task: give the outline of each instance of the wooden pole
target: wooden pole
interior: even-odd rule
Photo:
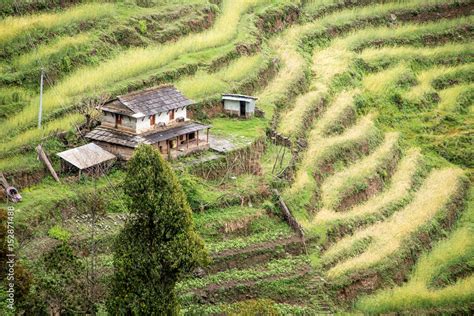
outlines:
[[[199,129],[197,132],[197,148],[199,145]]]
[[[6,190],[9,186],[9,185],[6,179],[3,174],[3,173],[0,172],[0,185],[2,185]]]
[[[207,143],[209,143],[209,128],[207,128]]]
[[[187,132],[186,137],[186,147],[188,150],[189,146],[189,135]]]
[[[41,71],[40,88],[40,96],[39,105],[38,124],[38,128],[41,129],[42,123],[42,111],[43,105],[42,107],[43,95],[43,88],[44,74],[44,70],[42,67]]]
[[[55,180],[60,183],[60,180],[53,167],[47,156],[42,147],[41,144],[36,147],[37,154],[38,152],[38,157],[45,165]]]

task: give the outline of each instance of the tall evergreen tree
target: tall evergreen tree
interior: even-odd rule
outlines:
[[[209,259],[202,240],[194,230],[191,211],[183,191],[169,165],[157,150],[148,145],[141,145],[136,150],[128,165],[128,170],[124,185],[130,217],[116,239],[114,245],[114,274],[111,285],[111,291],[107,306],[111,314],[175,315],[180,311],[174,287],[176,283],[196,267],[207,263]]]

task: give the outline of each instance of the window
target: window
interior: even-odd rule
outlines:
[[[174,120],[175,116],[175,111],[173,108],[171,111],[170,109],[169,116],[169,120]]]
[[[115,114],[115,127],[117,128],[119,124],[120,126],[122,123],[122,115],[118,114]]]
[[[155,115],[151,115],[150,118],[150,126],[154,126],[155,124]]]
[[[189,140],[195,139],[195,132],[191,132],[193,133],[189,133]]]

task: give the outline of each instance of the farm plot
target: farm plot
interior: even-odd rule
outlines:
[[[419,229],[438,216],[441,221],[443,217],[449,216],[450,203],[456,200],[456,196],[462,196],[463,186],[460,170],[452,169],[444,169],[431,173],[415,196],[411,203],[384,222],[369,227],[339,241],[329,248],[322,257],[323,261],[329,265],[335,265],[327,271],[328,276],[335,277],[369,267],[379,263],[384,259],[388,259]],[[362,242],[363,240],[367,241],[365,248],[361,249],[354,256],[355,244]]]
[[[448,238],[437,243],[431,251],[424,254],[418,261],[408,283],[392,289],[383,290],[371,296],[361,299],[357,304],[357,308],[363,312],[382,313],[401,311],[431,310],[438,311],[467,311],[472,303],[473,289],[472,261],[474,253],[474,246],[472,235],[473,206],[472,204],[473,192],[471,188],[470,197],[466,212],[461,218],[456,228]]]
[[[290,147],[267,144],[255,174],[226,174],[220,179],[204,176],[203,167],[181,161],[176,164],[181,182],[194,212],[194,221],[213,258],[213,264],[196,271],[178,286],[182,305],[186,314],[233,314],[252,308],[278,314],[312,314],[354,311],[366,313],[447,311],[460,312],[473,303],[470,230],[472,219],[469,212],[456,224],[472,166],[472,51],[472,4],[467,1],[412,1],[393,2],[365,1],[349,4],[345,1],[311,1],[303,5],[283,1],[249,0],[245,1],[223,1],[213,27],[206,31],[182,37],[171,43],[149,44],[145,47],[122,47],[96,65],[74,68],[47,90],[45,131],[33,131],[37,96],[20,92],[16,102],[24,104],[24,112],[10,114],[2,123],[0,136],[12,138],[0,146],[0,169],[25,170],[35,161],[32,153],[17,150],[28,148],[57,130],[66,130],[80,122],[80,114],[67,114],[90,98],[167,81],[172,82],[187,95],[200,103],[196,114],[209,120],[218,136],[231,138],[242,148],[263,137],[268,127],[289,138]],[[63,238],[69,239],[85,261],[90,260],[90,240],[86,236],[90,231],[87,220],[74,215],[81,200],[74,190],[86,193],[92,191],[93,183],[69,184],[65,190],[53,183],[44,183],[24,193],[33,212],[19,211],[27,256],[49,242]],[[216,116],[213,106],[223,91],[255,93],[266,117],[242,121]],[[125,215],[122,204],[115,201],[102,221],[97,241],[98,269],[105,276],[110,273],[111,259],[108,246]],[[291,211],[305,231],[306,243],[282,219],[273,199],[271,188],[278,188]],[[55,50],[61,50],[61,40],[46,44],[43,52],[47,60]],[[447,234],[454,224],[457,230],[418,259],[418,255]],[[16,58],[14,63],[27,65],[31,55],[25,54]],[[85,84],[75,82],[80,76],[89,79]],[[65,147],[50,140],[52,149]],[[279,16],[281,10],[289,9],[292,14]],[[295,21],[293,13],[300,16],[297,23],[283,30]],[[361,299],[361,293],[369,293],[381,291]],[[124,65],[132,55],[135,62]],[[270,37],[270,33],[281,30],[276,36]]]
[[[424,180],[427,164],[429,168],[450,166],[432,146],[426,146],[434,139],[426,140],[416,123],[410,126],[416,118],[425,120],[432,115],[447,117],[447,112],[441,113],[432,110],[438,102],[444,108],[452,105],[459,117],[469,121],[469,114],[458,114],[467,104],[470,93],[471,44],[465,35],[472,17],[418,24],[401,24],[396,26],[361,29],[345,37],[333,40],[326,48],[316,49],[313,55],[313,78],[308,93],[297,97],[294,105],[281,113],[278,130],[287,135],[305,140],[293,182],[285,193],[285,200],[308,234],[318,236],[324,247],[330,247],[319,256],[317,252],[311,256],[313,265],[323,269],[341,291],[358,278],[370,278],[370,274],[390,269],[388,261],[401,259],[407,250],[400,246],[399,238],[416,244],[416,235],[442,221],[445,208],[450,205],[452,215],[459,209],[459,200],[463,199],[464,181],[458,169],[436,169]],[[337,146],[337,140],[354,133],[361,119],[357,119],[356,110],[360,114],[369,115],[365,121],[373,125],[372,139],[361,145],[352,144],[352,150]],[[432,177],[442,174],[453,174],[453,188],[437,206],[427,207],[436,199],[427,196],[437,183]],[[401,234],[401,218],[408,218],[420,204],[420,222],[412,221],[412,226]],[[396,139],[393,130],[402,132],[402,137],[384,150],[380,135],[384,132],[386,137]],[[383,282],[374,281],[374,288],[354,285],[355,293],[383,286]],[[436,96],[420,108],[420,99],[430,94]],[[437,136],[441,139],[451,137],[444,127]],[[454,33],[460,34],[450,42],[446,36]],[[467,136],[469,128],[463,127],[462,135]],[[429,37],[431,47],[422,47]],[[296,119],[297,124],[288,125],[289,119]],[[398,107],[399,115],[394,115],[394,106]],[[417,98],[406,98],[411,94],[416,94]],[[447,189],[441,184],[439,192]],[[306,108],[307,112],[303,116],[301,110]],[[452,219],[447,219],[448,225],[452,224]],[[450,124],[459,128],[462,124]],[[410,116],[411,122],[403,121]],[[352,237],[343,237],[352,232]],[[346,298],[353,299],[350,293]],[[405,46],[391,47],[395,44]],[[390,103],[390,112],[386,108]],[[404,15],[396,13],[396,17]]]

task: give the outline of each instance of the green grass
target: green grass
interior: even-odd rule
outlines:
[[[56,225],[55,225],[48,230],[48,236],[55,239],[62,241],[67,241],[69,240],[71,236],[70,232],[69,232],[60,226]]]
[[[343,170],[329,177],[323,184],[321,188],[321,198],[324,206],[330,208],[337,208],[343,198],[358,191],[367,187],[367,183],[370,178],[374,177],[379,173],[386,173],[389,171],[385,169],[395,159],[397,159],[399,149],[398,144],[399,135],[396,133],[385,134],[385,140],[372,154]]]
[[[95,67],[85,67],[77,70],[59,83],[46,91],[44,95],[44,117],[50,115],[63,107],[67,107],[83,98],[84,94],[99,95],[105,92],[108,87],[122,80],[141,75],[145,71],[162,67],[178,58],[182,55],[220,46],[233,39],[238,35],[237,29],[242,14],[255,5],[265,3],[265,0],[246,0],[236,2],[228,1],[223,4],[223,11],[211,29],[203,32],[187,36],[169,45],[160,45],[143,48],[132,48],[105,62]],[[37,105],[38,99],[34,98],[31,103],[15,116],[8,119],[4,122],[4,128],[0,132],[1,136],[9,133],[18,128],[30,125],[37,116]]]
[[[357,148],[359,145],[367,143],[369,148],[378,143],[379,133],[375,127],[370,115],[359,120],[359,122],[352,127],[346,130],[343,134],[331,137],[317,137],[315,138],[309,137],[309,143],[311,145],[304,154],[295,176],[295,180],[290,188],[284,192],[287,201],[289,206],[300,221],[305,222],[308,218],[305,208],[317,208],[317,205],[311,205],[311,201],[318,188],[314,175],[318,168],[325,163],[333,163],[339,160],[344,160],[345,157],[341,157],[341,153],[351,151],[351,148]],[[317,120],[314,125],[317,126]]]
[[[450,311],[467,311],[474,297],[474,277],[471,272],[474,266],[474,239],[472,238],[474,218],[474,190],[471,189],[467,209],[461,218],[457,227],[448,238],[437,243],[432,250],[424,254],[418,261],[408,282],[400,286],[382,290],[373,295],[360,299],[356,306],[357,310],[366,313],[416,312],[421,314],[425,311],[435,312]],[[454,279],[450,272],[457,267],[464,267],[466,274]],[[441,287],[432,287],[435,282],[440,282],[445,285]]]
[[[58,120],[53,121],[44,125],[41,129],[31,129],[17,135],[7,142],[0,144],[0,152],[4,154],[18,149],[26,145],[33,147],[46,137],[52,134],[52,133],[71,129],[71,127],[75,127],[79,125],[84,119],[82,115],[77,113],[73,113],[66,116]]]
[[[223,272],[216,273],[204,278],[195,278],[186,280],[177,285],[177,289],[179,292],[202,288],[212,284],[222,284],[226,282],[253,281],[263,280],[269,277],[295,272],[299,269],[301,269],[308,264],[308,260],[304,255],[299,257],[295,257],[284,259],[274,260],[264,264],[255,266],[250,269],[230,269]]]
[[[227,138],[231,141],[238,146],[243,146],[248,145],[254,141],[254,140],[263,136],[265,131],[266,126],[268,121],[263,118],[255,118],[244,120],[233,118],[215,118],[211,120],[212,130],[213,134]]]
[[[323,208],[315,215],[312,223],[312,227],[318,228],[329,223],[334,223],[340,221],[347,221],[373,215],[403,204],[403,202],[410,198],[410,192],[413,188],[414,183],[422,163],[422,155],[418,149],[411,149],[401,160],[394,173],[386,190],[374,196],[367,201],[356,206],[349,210],[342,212],[338,212],[333,209]]]
[[[243,234],[248,234],[251,230],[251,222],[255,221],[262,217],[265,217],[265,213],[261,210],[248,207],[242,207],[234,206],[221,209],[212,210],[208,210],[204,212],[194,214],[194,219],[196,227],[202,237],[208,242],[212,240],[216,241],[225,238],[226,234],[231,234],[235,232],[239,233],[241,230]]]
[[[232,89],[232,86],[241,81],[249,77],[260,69],[260,67],[264,62],[264,56],[260,54],[252,56],[243,56],[235,60],[228,66],[216,73],[199,72],[192,76],[180,79],[175,85],[184,95],[195,100],[200,100],[215,94],[222,94]]]
[[[278,240],[293,236],[293,232],[287,224],[277,219],[268,219],[257,229],[250,236],[238,237],[226,240],[215,242],[208,242],[207,247],[211,253],[218,253],[225,250],[233,250],[246,248],[253,245],[265,242],[274,242],[278,245]]]
[[[56,13],[48,13],[19,17],[8,17],[0,21],[0,46],[4,46],[9,42],[14,40],[17,36],[31,32],[41,30],[47,30],[56,29],[72,23],[76,23],[82,21],[87,21],[95,19],[103,18],[107,16],[112,16],[115,12],[115,7],[113,4],[105,3],[91,3],[77,6],[64,12]]]
[[[80,199],[81,194],[94,190],[94,181],[90,179],[83,180],[78,183],[73,182],[57,183],[51,178],[46,178],[36,185],[31,186],[21,191],[23,201],[15,206],[15,223],[23,228],[28,228],[28,224],[51,220],[60,214],[60,205],[65,205],[72,204]],[[112,189],[120,183],[124,175],[122,171],[116,171],[111,174],[98,180],[97,184],[97,188],[102,189],[111,189],[119,191],[118,189]],[[0,206],[4,206],[3,202]]]

